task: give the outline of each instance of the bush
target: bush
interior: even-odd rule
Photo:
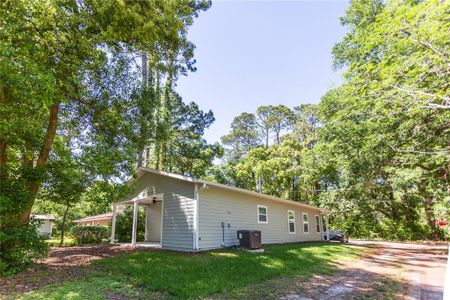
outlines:
[[[74,238],[77,242],[79,244],[96,244],[101,243],[104,239],[108,238],[108,233],[109,231],[107,227],[101,226],[76,226],[72,228],[72,234]]]
[[[131,242],[133,217],[133,207],[128,207],[124,209],[123,213],[117,215],[116,224],[116,231],[115,241],[122,243],[127,243]],[[145,213],[141,208],[138,212],[137,237],[138,242],[144,241],[145,225]]]
[[[2,224],[0,232],[0,275],[4,276],[13,274],[23,269],[30,264],[34,260],[46,257],[48,250],[48,246],[45,241],[46,238],[38,234],[37,229],[40,223],[39,221],[33,221],[24,225],[17,222],[13,225],[9,223],[5,226],[6,221]]]

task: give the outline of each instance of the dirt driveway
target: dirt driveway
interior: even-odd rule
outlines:
[[[443,298],[444,281],[447,258],[448,244],[421,244],[399,243],[364,241],[352,241],[351,244],[368,249],[362,257],[350,263],[339,266],[342,271],[330,276],[316,276],[307,282],[299,283],[290,293],[280,298],[286,300],[303,299],[353,299],[368,298],[383,299],[387,298],[432,300]]]

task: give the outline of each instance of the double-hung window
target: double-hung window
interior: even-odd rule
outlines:
[[[320,219],[319,215],[317,215],[315,216],[316,226],[316,232],[319,233],[321,232],[320,227]]]
[[[309,232],[309,222],[308,213],[304,213],[302,214],[303,224],[303,232],[304,234],[308,234]]]
[[[295,211],[291,210],[288,210],[288,226],[289,234],[295,234],[296,232],[295,215]]]
[[[258,223],[268,223],[268,210],[267,206],[257,205],[257,218]]]

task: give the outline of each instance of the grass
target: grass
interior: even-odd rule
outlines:
[[[76,246],[77,244],[77,243],[74,238],[73,238],[69,236],[65,236],[64,239],[63,247],[67,247]],[[60,237],[52,237],[46,240],[50,247],[59,247],[60,239]]]
[[[263,254],[253,254],[234,248],[191,254],[168,251],[156,251],[136,252],[103,259],[95,262],[103,270],[83,279],[70,281],[59,285],[51,285],[25,295],[22,299],[104,299],[110,293],[116,294],[132,298],[204,298],[212,295],[216,298],[244,298],[250,291],[254,292],[253,287],[258,287],[258,293],[262,296],[271,294],[284,283],[279,278],[301,280],[315,274],[330,274],[335,271],[336,267],[333,263],[354,257],[361,251],[354,247],[346,245],[322,243],[303,243],[299,244],[267,245]]]

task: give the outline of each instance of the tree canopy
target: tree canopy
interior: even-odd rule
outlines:
[[[218,145],[208,146],[202,137],[203,131],[214,119],[211,112],[204,114],[195,104],[185,105],[172,89],[177,78],[195,70],[193,52],[195,47],[187,38],[187,31],[200,11],[207,9],[211,4],[206,1],[74,1],[70,0],[52,1],[21,1],[2,1],[0,12],[2,30],[0,34],[1,39],[0,121],[1,237],[0,241],[1,273],[23,265],[14,259],[21,256],[25,242],[17,238],[23,230],[28,230],[29,216],[37,197],[72,205],[81,199],[84,191],[91,191],[103,181],[110,183],[122,182],[132,174],[144,148],[154,140],[158,140],[160,163],[165,162],[168,142],[174,128],[184,122],[186,127],[197,127],[195,133],[185,133],[181,141],[194,140],[198,143],[195,159],[203,159],[203,164],[185,162],[183,172],[201,172],[221,149]],[[183,122],[172,118],[174,114],[182,111]],[[69,195],[72,187],[77,193]]]
[[[213,171],[218,181],[328,208],[332,211],[332,225],[354,236],[374,238],[410,239],[442,238],[444,233],[436,225],[436,219],[448,219],[450,212],[450,112],[449,104],[450,60],[450,3],[446,1],[375,1],[354,0],[341,20],[349,33],[333,48],[334,68],[344,68],[345,82],[339,87],[329,90],[318,105],[303,105],[290,109],[279,106],[278,114],[273,111],[274,106],[260,106],[256,112],[256,122],[262,130],[257,140],[243,151],[239,144],[228,143],[231,152],[239,152],[237,163],[225,162]],[[232,123],[232,132],[224,138],[224,143],[237,133]],[[269,143],[270,131],[275,133],[274,144]],[[273,125],[279,116],[283,116],[286,121]],[[285,128],[284,134],[279,135],[279,128]],[[252,132],[257,137],[256,125]],[[266,141],[262,147],[261,138]]]

